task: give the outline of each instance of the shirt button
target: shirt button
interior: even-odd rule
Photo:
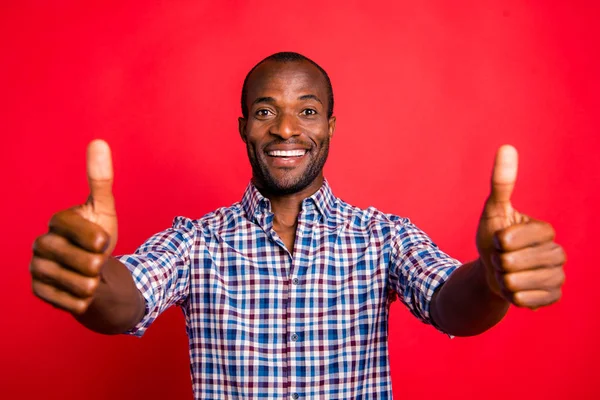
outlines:
[[[299,337],[298,336],[298,335],[294,333],[294,334],[291,335],[291,340],[295,342],[297,341]]]
[[[297,393],[293,393],[292,396],[293,399],[295,400],[299,398],[299,394]]]
[[[299,280],[298,278],[294,278],[293,277],[292,282],[294,285],[298,285],[299,284]]]

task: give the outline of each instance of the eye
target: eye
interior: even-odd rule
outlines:
[[[308,109],[304,109],[301,113],[302,115],[309,116],[316,115],[317,113],[317,111],[313,109],[307,108]]]
[[[273,114],[270,110],[266,109],[260,109],[255,112],[255,114],[256,116],[261,117],[266,117]]]

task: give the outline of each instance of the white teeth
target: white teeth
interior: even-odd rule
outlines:
[[[269,157],[270,156],[281,157],[296,157],[303,156],[306,152],[306,150],[290,150],[286,151],[278,150],[276,151],[272,151],[268,152]]]

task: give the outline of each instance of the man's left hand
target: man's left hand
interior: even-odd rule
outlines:
[[[505,144],[498,150],[492,175],[491,190],[479,223],[477,234],[477,246],[482,263],[486,270],[488,284],[493,292],[518,306],[533,309],[549,305],[559,300],[561,296],[561,288],[565,279],[563,267],[566,259],[564,249],[554,241],[555,231],[549,223],[532,219],[513,208],[510,199],[516,181],[518,166],[518,155],[515,148]]]

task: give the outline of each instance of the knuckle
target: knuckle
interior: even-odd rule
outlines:
[[[38,258],[34,258],[34,261],[32,261],[31,270],[31,274],[33,278],[46,282],[48,284],[55,281],[60,279],[61,273],[63,268],[61,265],[49,260]]]
[[[91,300],[80,299],[75,301],[71,309],[71,312],[75,314],[80,315],[84,313],[88,309],[89,305],[91,302]]]
[[[52,281],[52,278],[45,263],[39,261],[33,265],[32,264],[31,271],[31,275],[32,279],[43,282],[48,282]]]
[[[500,261],[499,266],[502,270],[506,270],[512,268],[510,267],[514,267],[515,262],[515,258],[513,254],[511,253],[503,253],[499,255],[499,259]]]
[[[63,210],[54,213],[50,219],[49,224],[48,224],[50,229],[63,226],[65,224],[65,220],[69,218],[70,217],[68,216],[73,214],[72,210],[69,209]]]
[[[48,228],[51,232],[59,223],[60,219],[60,212],[53,214],[48,223]]]
[[[31,288],[33,293],[36,297],[40,298],[39,284],[34,278],[32,281]]]
[[[512,241],[512,235],[510,230],[508,229],[504,229],[502,230],[501,230],[495,234],[497,245],[498,243],[500,250],[504,250],[509,246],[511,241]]]
[[[545,234],[550,238],[550,240],[554,239],[556,233],[554,228],[549,222],[543,221],[542,222],[542,229]]]
[[[92,245],[95,251],[99,252],[103,252],[107,247],[109,242],[109,238],[107,233],[105,232],[100,228],[93,233],[92,238]]]
[[[513,304],[519,307],[527,307],[528,304],[526,300],[527,300],[525,295],[523,293],[519,292],[513,294]]]
[[[33,278],[35,279],[44,277],[46,274],[46,267],[42,261],[38,258],[34,257],[31,262],[30,265],[30,272]]]
[[[506,274],[503,278],[503,283],[505,288],[510,291],[512,292],[516,292],[519,288],[518,280],[515,276],[514,274]]]
[[[566,261],[566,252],[565,252],[563,247],[559,245],[557,245],[554,251],[556,252],[556,257],[558,261],[558,264],[564,264]]]
[[[39,256],[51,255],[58,252],[60,248],[63,243],[62,237],[53,233],[46,233],[46,234],[39,236],[34,243],[34,254],[41,255]]]
[[[83,281],[82,288],[82,294],[87,297],[92,297],[95,292],[97,288],[99,283],[99,279],[95,278],[87,278]]]
[[[52,298],[52,294],[48,287],[42,282],[38,280],[33,280],[32,283],[32,290],[35,296],[42,300],[46,302],[51,302]]]
[[[83,306],[81,306],[79,302],[68,308],[68,311],[75,315],[82,315],[85,310]]]
[[[56,274],[56,269],[57,268],[53,267],[57,265],[52,262],[47,260],[40,260],[40,262],[38,262],[38,271],[41,276],[47,277],[51,277]]]
[[[64,215],[64,210],[61,210],[61,211],[54,213],[51,217],[48,224],[50,228],[57,225],[60,222]]]
[[[92,255],[89,260],[88,265],[88,271],[95,276],[99,274],[102,267],[104,263],[104,257],[100,255]]]
[[[34,241],[32,248],[34,254],[37,254],[44,250],[47,246],[48,239],[47,241],[47,239],[49,234],[43,234],[45,235],[38,236]]]
[[[504,229],[499,233],[501,237],[502,249],[505,251],[511,251],[521,247],[519,243],[523,235],[527,233],[526,225],[520,224],[516,224]]]
[[[39,264],[38,259],[38,258],[34,256],[30,262],[29,267],[29,271],[32,276],[36,273],[39,267],[38,264]]]

